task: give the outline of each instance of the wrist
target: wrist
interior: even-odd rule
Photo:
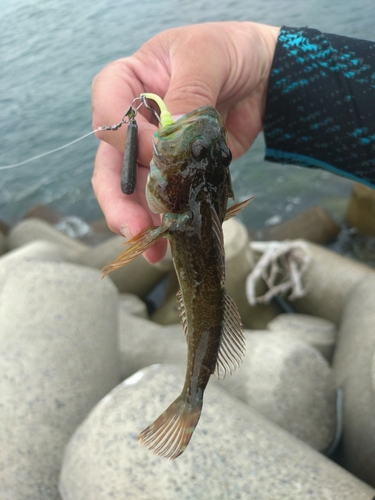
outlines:
[[[261,110],[262,124],[264,121],[266,106],[267,94],[271,70],[274,58],[277,43],[281,27],[277,27],[266,25],[260,24],[256,24],[255,29],[259,31],[259,36],[262,38],[267,56],[265,60],[262,77],[263,81],[263,86],[262,101]]]

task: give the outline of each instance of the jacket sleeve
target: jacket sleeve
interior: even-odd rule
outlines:
[[[322,33],[314,29],[282,27],[279,35],[270,76],[267,94],[264,128],[266,144],[266,160],[275,162],[294,164],[306,167],[321,168],[375,187],[375,43],[357,39]]]

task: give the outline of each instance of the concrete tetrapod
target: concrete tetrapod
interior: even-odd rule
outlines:
[[[282,332],[289,335],[294,338],[303,340],[311,345],[321,352],[328,362],[331,362],[333,354],[336,339],[337,331],[336,325],[332,322],[328,320],[314,316],[295,313],[285,313],[279,315],[266,326],[269,331]]]
[[[375,276],[368,276],[351,289],[346,301],[333,360],[333,366],[338,386],[343,388],[344,394],[343,420],[344,424],[342,441],[337,458],[346,468],[371,485],[375,486],[375,345],[375,310],[374,306],[375,292]]]
[[[134,294],[140,297],[146,296],[158,282],[162,279],[166,272],[159,267],[149,263],[141,256],[138,257],[125,266],[110,273],[106,279],[111,279],[114,283],[120,292]],[[125,239],[119,236],[114,236],[81,254],[77,260],[78,263],[101,270],[106,265],[114,261],[124,250],[123,244]]]
[[[336,403],[337,395],[332,371],[327,362],[318,351],[305,342],[282,332],[252,333],[246,332],[246,353],[241,368],[232,376],[228,376],[220,384],[227,390],[274,422],[319,451],[325,452],[334,440],[336,429]]]
[[[0,378],[1,382],[0,429],[0,499],[5,500],[58,500],[57,482],[64,447],[74,430],[95,404],[120,381],[119,354],[117,344],[117,292],[111,281],[103,282],[99,271],[70,264],[57,262],[26,261],[14,259],[1,267],[0,294]]]
[[[126,499],[149,500],[188,500],[192,499],[239,500],[255,499],[260,500],[369,500],[375,495],[375,490],[362,482],[340,467],[219,388],[210,384],[207,389],[202,417],[187,449],[175,462],[158,457],[141,445],[136,439],[138,432],[159,415],[181,390],[183,378],[175,368],[167,365],[154,365],[138,372],[114,389],[95,407],[87,418],[78,428],[67,446],[60,479],[60,490],[63,500],[122,500]]]
[[[370,274],[375,274],[375,269],[349,258],[340,255],[321,246],[302,240],[307,246],[311,261],[309,266],[302,279],[306,292],[305,296],[291,302],[292,307],[298,312],[315,315],[329,320],[338,325],[340,322],[346,296],[353,285]]]
[[[11,230],[7,238],[7,246],[8,250],[13,250],[36,240],[48,241],[58,245],[64,249],[64,253],[69,254],[69,260],[74,261],[79,254],[86,251],[89,247],[76,239],[71,238],[44,221],[39,219],[30,218],[18,222]]]

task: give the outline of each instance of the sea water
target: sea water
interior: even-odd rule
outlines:
[[[308,0],[234,0],[230,1],[194,0],[187,2],[172,0],[116,1],[100,0],[2,0],[0,14],[0,166],[18,162],[62,145],[91,130],[91,112],[90,97],[92,80],[105,65],[116,59],[130,55],[152,36],[167,28],[208,21],[249,20],[276,25],[307,26],[328,32],[375,40],[374,19],[375,7],[374,0]],[[231,166],[236,197],[241,200],[254,194],[255,198],[242,216],[248,225],[255,228],[281,221],[311,206],[322,205],[339,218],[350,192],[351,182],[326,172],[264,162],[264,143],[261,135],[249,152]],[[76,215],[89,222],[102,216],[92,190],[91,179],[97,140],[92,136],[67,149],[16,169],[0,171],[0,219],[10,224],[19,220],[26,211],[38,204],[47,204],[68,215]],[[119,120],[124,110],[119,108]]]

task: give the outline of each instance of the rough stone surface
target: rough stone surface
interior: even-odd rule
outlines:
[[[62,213],[47,205],[40,204],[33,207],[27,211],[23,217],[23,219],[31,218],[36,219],[40,219],[52,225],[58,223],[64,216]]]
[[[254,234],[255,239],[262,241],[270,241],[277,240],[281,241],[286,239],[291,240],[302,238],[318,244],[327,244],[333,241],[338,235],[340,231],[340,227],[322,207],[317,206],[308,209],[283,222],[257,230],[250,231],[250,234]]]
[[[12,228],[7,239],[7,246],[8,250],[13,250],[33,241],[38,240],[49,241],[62,247],[69,255],[71,261],[76,261],[77,256],[82,252],[86,251],[88,247],[84,244],[75,239],[69,237],[62,233],[46,222],[39,219],[30,218],[21,221]]]
[[[143,318],[148,320],[148,315],[147,308],[146,304],[137,296],[131,294],[123,293],[119,295],[119,306],[120,316],[123,314],[127,315],[131,315]]]
[[[120,381],[117,330],[117,291],[110,281],[103,282],[98,271],[66,263],[50,262],[24,262],[20,260],[3,266],[0,288],[0,378],[1,382],[0,429],[0,498],[4,500],[54,500],[59,498],[57,485],[63,450],[73,431],[95,404]]]
[[[125,266],[117,270],[110,273],[106,279],[111,279],[121,293],[130,293],[144,298],[161,279],[165,275],[165,271],[148,263],[141,255]],[[120,236],[115,236],[79,255],[78,263],[101,270],[106,265],[112,262],[124,251],[123,244],[125,240]]]
[[[337,325],[339,325],[346,297],[352,286],[369,274],[375,274],[375,270],[354,260],[340,255],[323,247],[302,240],[307,246],[312,261],[303,277],[303,282],[306,288],[307,292],[305,296],[295,300],[291,303],[293,308],[298,312],[318,316],[332,321]]]
[[[71,252],[63,246],[57,245],[59,244],[43,240],[37,240],[26,244],[11,251],[2,256],[0,260],[0,266],[19,259],[32,261],[37,260],[43,260],[60,262],[63,261],[70,261]]]
[[[151,317],[152,321],[162,325],[168,325],[179,324],[180,320],[178,307],[176,299],[176,292],[167,297],[160,307],[153,313]]]
[[[0,255],[2,255],[6,250],[6,238],[2,231],[0,231]]]
[[[10,226],[2,220],[0,218],[0,232],[4,233],[3,234],[3,235],[7,235],[8,234],[10,230]]]
[[[120,308],[119,323],[119,336],[121,359],[121,369],[122,377],[125,378],[142,368],[157,363],[172,363],[181,367],[181,370],[185,370],[187,357],[187,346],[181,324],[162,326],[151,321],[131,315],[127,311]]]
[[[326,450],[334,439],[336,430],[336,391],[332,373],[325,359],[313,348],[301,340],[294,339],[289,336],[276,333],[246,333],[246,353],[243,364],[232,376],[227,377],[222,383],[223,387],[276,423],[317,450],[322,451]]]
[[[336,325],[332,322],[328,320],[314,316],[295,313],[286,313],[278,316],[269,323],[266,327],[271,331],[279,331],[305,341],[320,351],[323,356],[330,362],[332,359],[337,332]]]
[[[246,328],[260,329],[265,327],[269,321],[282,311],[275,303],[266,304],[258,304],[252,307],[248,302],[246,294],[246,282],[248,274],[252,271],[255,263],[254,257],[250,248],[248,232],[246,226],[236,219],[231,219],[223,223],[224,242],[225,246],[226,284],[226,288],[238,307],[242,321]]]
[[[346,221],[349,226],[356,228],[358,234],[374,237],[375,235],[375,190],[368,186],[363,185],[362,183],[354,182],[352,188],[352,195],[350,199],[346,216]]]
[[[157,457],[137,442],[136,438],[138,433],[165,409],[181,390],[183,379],[176,370],[168,366],[153,366],[139,372],[116,388],[99,403],[77,430],[67,446],[60,482],[60,492],[64,500],[122,500],[126,499],[149,500],[189,500],[193,499],[240,500],[256,499],[261,500],[369,500],[375,495],[375,491],[329,460],[223,391],[211,385],[207,388],[202,416],[189,446],[182,456],[173,462]]]
[[[336,391],[332,372],[320,353],[304,342],[279,333],[250,333],[246,330],[246,352],[243,365],[233,374],[220,383],[224,388],[293,434],[320,451],[326,450],[334,439],[336,430]],[[150,321],[131,316],[127,311],[120,313],[120,342],[122,377],[125,378],[142,368],[155,363],[172,363],[179,366],[182,373],[186,370],[187,348],[181,325],[161,326]]]
[[[344,427],[342,441],[339,456],[344,466],[364,480],[375,486],[375,351],[375,310],[374,306],[375,290],[375,277],[369,276],[352,289],[347,298],[337,341],[333,362],[333,366],[338,386],[344,389],[344,402],[343,409]]]

